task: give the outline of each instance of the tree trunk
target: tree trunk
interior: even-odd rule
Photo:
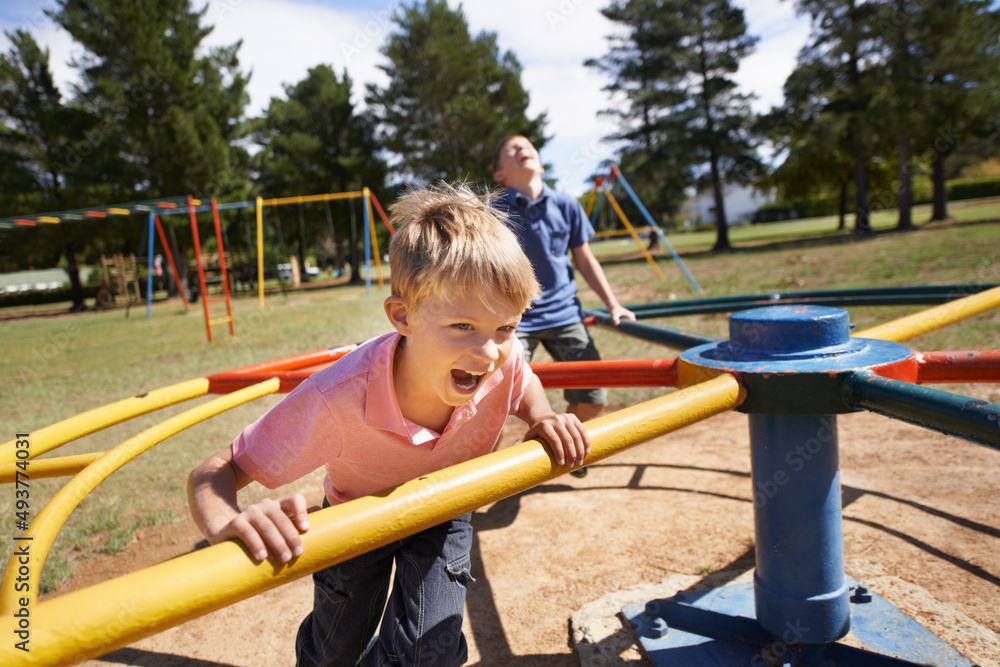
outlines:
[[[71,312],[78,312],[86,309],[84,302],[84,294],[82,285],[79,274],[79,269],[76,261],[74,244],[66,238],[65,243],[65,251],[67,259],[67,270],[70,280],[73,304],[71,307]]]
[[[723,186],[716,159],[713,154],[711,162],[711,167],[716,215],[717,239],[712,251],[727,250],[731,248],[728,236],[728,226],[725,209],[723,191]]]
[[[846,230],[847,198],[847,186],[846,182],[842,181],[840,183],[839,203],[838,210],[839,217],[838,224],[838,230]]]
[[[945,180],[945,154],[941,151],[935,151],[932,166],[933,194],[933,209],[931,221],[942,221],[948,219],[947,206],[947,196]]]
[[[897,230],[908,230],[913,229],[912,214],[912,180],[911,157],[911,145],[909,136],[905,136],[900,140],[899,153],[899,184],[898,207],[899,215],[898,219]]]
[[[860,233],[871,233],[868,169],[868,154],[866,148],[859,148],[856,152],[856,168],[855,172],[856,192],[856,217],[855,230]]]
[[[298,229],[299,233],[298,244],[298,258],[300,269],[300,278],[301,282],[308,282],[309,278],[307,269],[305,253],[305,228],[303,204],[299,203],[299,212]]]

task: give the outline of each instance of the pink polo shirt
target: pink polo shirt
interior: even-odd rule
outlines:
[[[291,482],[319,468],[326,467],[325,492],[331,505],[371,494],[492,451],[508,416],[516,411],[533,375],[523,360],[522,344],[515,338],[512,351],[503,366],[490,377],[467,404],[456,407],[442,434],[403,418],[397,403],[392,380],[393,357],[400,335],[394,332],[369,340],[327,368],[312,375],[236,438],[232,446],[235,462],[253,479],[271,489]]]

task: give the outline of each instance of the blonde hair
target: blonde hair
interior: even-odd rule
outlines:
[[[390,242],[391,289],[411,307],[430,295],[448,299],[453,295],[476,294],[492,309],[491,299],[498,294],[519,311],[527,309],[540,292],[533,268],[509,225],[508,216],[490,205],[496,195],[490,192],[478,197],[464,182],[453,186],[443,183],[439,186],[409,191],[396,202],[391,210],[391,221],[396,231]]]

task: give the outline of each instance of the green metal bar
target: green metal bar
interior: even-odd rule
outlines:
[[[605,313],[594,311],[585,311],[586,316],[592,318],[594,324],[605,326],[618,332],[665,346],[672,349],[684,350],[701,345],[720,342],[721,339],[694,333],[627,320],[622,320],[618,326],[614,325],[609,315]]]
[[[631,305],[627,306],[641,319],[666,316],[705,313],[728,312],[756,306],[785,305],[803,303],[821,305],[922,305],[943,303],[993,288],[995,284],[952,284],[952,285],[906,286],[882,288],[860,288],[747,295],[681,300]],[[602,307],[594,312],[607,312]]]
[[[975,442],[1000,451],[1000,405],[980,400],[976,400],[940,390],[881,377],[866,371],[858,371],[847,376],[844,389],[849,392],[847,402],[857,408],[861,408],[903,421]]]

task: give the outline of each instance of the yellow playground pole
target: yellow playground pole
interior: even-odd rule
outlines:
[[[207,378],[197,378],[154,390],[99,407],[79,414],[30,433],[31,459],[75,439],[129,419],[164,407],[207,394],[209,389],[209,384]],[[15,439],[0,445],[0,463],[14,462],[16,456]]]
[[[666,279],[656,264],[654,260],[637,234],[623,211],[609,189],[605,189],[605,194],[608,200],[613,206],[617,214],[628,230],[633,239],[652,268],[661,281]]]
[[[907,341],[951,324],[974,316],[996,307],[1000,306],[1000,286],[952,301],[852,334],[856,337],[876,339],[897,342]]]
[[[193,425],[227,410],[278,390],[281,384],[276,377],[262,382],[202,404],[170,418],[142,432],[110,450],[79,473],[59,490],[37,515],[19,541],[30,546],[30,552],[23,558],[12,558],[5,572],[0,594],[0,614],[11,612],[18,606],[24,607],[36,604],[41,571],[50,549],[67,518],[83,499],[102,482],[124,465],[163,440]],[[16,586],[15,581],[25,585],[21,588]],[[24,575],[18,573],[23,569],[27,569]]]
[[[238,542],[230,541],[163,562],[154,566],[28,606],[5,606],[0,615],[0,635],[9,638],[0,644],[0,664],[39,665],[69,665],[99,656],[153,634],[411,534],[484,505],[512,495],[568,472],[567,468],[557,466],[542,441],[532,440],[431,474],[376,494],[312,513],[311,528],[303,537],[305,553],[288,564],[255,563]],[[724,375],[588,422],[592,451],[585,460],[588,465],[643,442],[739,406],[746,396],[733,376]],[[20,609],[30,615],[30,652],[18,650]]]
[[[29,468],[30,480],[72,475],[78,473],[94,461],[103,456],[104,452],[90,453],[31,461]],[[16,482],[17,476],[17,471],[25,472],[24,468],[15,463],[0,463],[0,484]]]

